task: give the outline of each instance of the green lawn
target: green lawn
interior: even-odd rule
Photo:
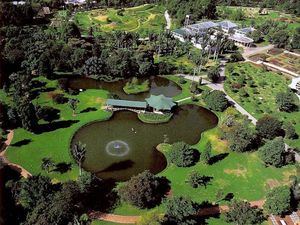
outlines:
[[[61,105],[53,103],[51,96],[52,92],[48,92],[42,93],[35,101],[39,104],[45,106],[51,106],[60,110],[60,121],[75,121],[72,125],[65,128],[62,128],[40,134],[33,134],[20,128],[15,130],[13,141],[7,152],[8,159],[15,163],[18,163],[33,174],[40,174],[48,175],[56,180],[65,181],[71,179],[76,179],[78,175],[78,168],[69,153],[69,146],[72,135],[78,128],[87,123],[94,120],[104,120],[110,117],[111,114],[100,109],[106,98],[107,98],[108,92],[101,90],[87,90],[76,96],[70,96],[68,97],[78,99],[80,102],[76,111],[79,112],[90,107],[95,107],[97,111],[82,113],[78,113],[74,118],[72,115],[72,111],[66,103]],[[40,166],[41,164],[41,159],[45,157],[50,157],[57,163],[65,162],[66,163],[71,163],[72,169],[66,173],[52,172],[48,174],[41,170]],[[30,142],[19,147],[13,145],[25,141]],[[49,82],[47,86],[55,86],[57,82]]]
[[[205,132],[202,136],[195,148],[201,152],[208,141],[212,141],[213,151],[213,155],[228,154],[225,158],[211,165],[205,165],[200,162],[193,166],[188,168],[180,168],[170,165],[158,175],[167,177],[171,183],[171,194],[187,196],[200,203],[205,200],[216,202],[216,193],[222,190],[225,194],[232,193],[237,198],[252,200],[256,200],[264,198],[266,192],[272,184],[278,184],[287,183],[290,175],[295,174],[295,170],[293,166],[289,166],[279,169],[271,167],[266,168],[258,157],[256,153],[237,153],[229,151],[226,142],[220,139],[220,131],[218,127]],[[41,173],[49,176],[55,181],[66,181],[70,179],[76,179],[78,175],[78,168],[69,153],[69,147],[70,139],[75,131],[84,124],[94,120],[105,120],[112,115],[100,109],[108,96],[108,92],[101,90],[87,90],[77,95],[68,97],[76,98],[80,100],[78,107],[76,116],[72,117],[72,112],[67,104],[59,105],[53,103],[51,99],[52,92],[59,93],[62,91],[58,90],[47,92],[42,92],[34,102],[43,105],[48,105],[61,110],[61,120],[78,120],[77,122],[68,127],[62,128],[36,135],[30,133],[22,129],[16,129],[12,145],[27,139],[27,143],[19,147],[15,146],[11,146],[7,152],[8,159],[21,165],[32,173],[37,174]],[[64,162],[71,163],[72,169],[66,173],[51,172],[46,174],[40,167],[42,157],[50,157],[57,163]],[[185,181],[188,174],[195,170],[198,171],[204,175],[212,177],[211,184],[206,188],[192,189]],[[141,210],[126,203],[122,203],[112,212],[121,215],[143,215],[147,210]],[[179,84],[183,90],[180,95],[174,97],[174,99],[180,99],[190,96],[190,80],[183,84]],[[57,85],[56,81],[49,81],[41,78],[39,79],[47,82],[47,87],[56,88]],[[227,224],[221,219],[209,219],[209,224]],[[107,225],[114,224],[100,221],[94,221],[93,225]],[[79,113],[83,110],[94,106],[98,111],[85,112]],[[178,83],[179,77],[169,75],[165,77]],[[163,144],[160,150],[167,151],[169,146]],[[164,204],[157,207],[160,212],[164,212]],[[225,113],[217,113],[221,121]],[[202,99],[194,104],[204,105]],[[238,114],[235,109],[230,109],[234,114]],[[0,96],[4,95],[0,90]],[[224,200],[221,204],[227,204]],[[208,88],[202,86],[203,90]],[[187,103],[191,103],[190,99]],[[251,71],[255,69],[250,68]]]
[[[235,70],[231,73],[226,69],[226,74],[227,80],[225,83],[225,89],[228,94],[235,100],[240,104],[251,114],[258,119],[259,118],[266,114],[270,114],[276,117],[281,120],[286,121],[292,122],[295,126],[297,133],[300,134],[300,112],[293,112],[289,113],[285,112],[280,112],[277,108],[275,100],[277,93],[282,91],[286,91],[290,82],[287,78],[282,75],[278,74],[274,72],[266,72],[262,69],[249,63],[240,63],[236,64],[233,64]],[[233,73],[244,74],[246,84],[251,78],[254,82],[254,85],[251,86],[247,84],[245,85],[244,89],[248,94],[250,96],[241,96],[240,92],[236,92],[232,90],[231,85],[239,80],[241,76],[235,76]],[[287,143],[294,147],[300,147],[300,142],[299,138],[294,140],[286,140]],[[295,98],[296,102],[298,100]]]
[[[79,26],[84,33],[87,33],[92,26],[96,32],[110,32],[119,30],[120,31],[133,31],[138,33],[143,36],[147,36],[150,31],[155,33],[159,33],[165,29],[166,23],[164,16],[165,9],[163,6],[151,5],[146,4],[141,6],[131,8],[127,8],[121,13],[117,11],[120,11],[112,8],[106,9],[97,9],[85,12],[80,12],[76,13],[75,17],[75,21]]]

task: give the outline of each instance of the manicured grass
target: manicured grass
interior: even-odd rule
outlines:
[[[237,153],[229,151],[226,141],[220,139],[221,134],[220,129],[217,127],[203,133],[201,139],[194,147],[201,152],[208,141],[211,141],[213,149],[213,155],[219,157],[223,156],[223,159],[218,161],[211,165],[206,165],[200,162],[191,167],[185,168],[180,168],[169,164],[165,170],[157,175],[164,176],[170,180],[171,190],[171,195],[179,196],[180,195],[188,196],[193,200],[200,203],[203,201],[208,200],[212,202],[216,202],[216,193],[221,190],[226,194],[231,193],[237,198],[252,200],[257,200],[265,197],[265,193],[269,189],[271,184],[284,184],[289,182],[289,176],[296,173],[293,166],[288,166],[278,169],[271,167],[265,167],[256,153]],[[108,96],[108,92],[101,90],[87,90],[75,96],[67,96],[71,98],[76,98],[80,100],[78,107],[76,116],[72,117],[72,111],[67,104],[59,105],[53,103],[51,99],[53,92],[60,93],[60,89],[50,92],[42,92],[35,102],[41,105],[48,105],[57,108],[61,110],[61,120],[79,120],[67,127],[35,135],[21,129],[16,129],[13,144],[20,143],[20,141],[29,140],[29,143],[19,146],[11,146],[8,150],[7,155],[12,162],[20,164],[34,174],[42,173],[51,177],[55,181],[66,181],[70,179],[76,179],[78,175],[78,167],[69,154],[69,147],[70,139],[75,131],[84,124],[94,120],[103,120],[108,118],[112,115],[102,110],[101,107]],[[41,159],[45,157],[50,157],[57,163],[64,162],[72,164],[72,169],[66,173],[51,172],[47,174],[40,169]],[[206,189],[203,187],[194,189],[185,182],[188,176],[193,171],[198,171],[204,175],[212,177],[211,183]],[[123,202],[112,212],[121,215],[143,215],[147,210],[142,210]],[[190,96],[190,80],[184,84],[180,84],[183,93],[173,99],[177,99]],[[209,219],[209,224],[227,224],[221,219]],[[93,225],[104,225],[115,224],[101,221],[94,221]],[[179,77],[170,75],[165,77],[178,83]],[[56,87],[56,81],[47,81],[47,87]],[[79,111],[92,107],[98,110],[83,113]],[[157,207],[160,212],[164,212],[165,205],[164,203]],[[165,144],[159,149],[166,152],[170,146]],[[221,121],[225,113],[216,113]],[[203,105],[203,101],[200,99],[197,104]],[[228,204],[228,202],[221,201],[220,204]],[[202,89],[208,89],[204,85]],[[235,109],[231,109],[236,113]]]
[[[110,8],[108,9],[99,9],[83,12],[78,12],[75,16],[75,20],[83,32],[86,33],[89,31],[90,27],[93,27],[96,33],[118,31],[116,30],[123,31],[137,32],[143,36],[147,36],[150,31],[155,33],[159,33],[163,31],[166,25],[164,14],[165,9],[163,6],[153,5],[146,4],[141,6],[130,8],[126,8],[122,13],[120,12],[118,13],[119,10]]]
[[[154,124],[165,123],[169,121],[172,117],[173,114],[171,113],[160,114],[154,113],[140,113],[139,112],[138,117],[142,122],[147,123]]]
[[[249,63],[240,63],[236,64],[233,64],[234,70],[231,74],[227,69],[226,72],[227,80],[225,83],[225,89],[228,94],[235,100],[240,104],[251,114],[258,119],[259,118],[266,114],[270,114],[279,119],[285,121],[289,121],[293,123],[295,127],[298,134],[300,134],[300,111],[296,112],[282,112],[277,109],[277,106],[275,101],[277,93],[287,90],[290,82],[287,78],[282,75],[278,74],[274,72],[267,72],[260,68]],[[231,88],[232,83],[235,83],[239,76],[235,76],[233,73],[244,74],[246,78],[246,82],[251,79],[254,81],[254,85],[250,86],[251,85],[246,84],[244,88],[249,96],[242,96]],[[300,147],[300,142],[299,138],[294,140],[285,140],[288,144],[294,147]],[[296,97],[295,100],[299,103]]]
[[[228,154],[224,159],[217,162],[212,165],[206,165],[200,162],[195,165],[196,166],[185,168],[179,168],[173,165],[169,165],[160,175],[165,176],[171,181],[172,191],[172,195],[182,195],[191,197],[194,201],[201,202],[207,200],[214,202],[216,201],[216,193],[221,190],[226,194],[231,192],[237,198],[252,200],[256,200],[264,198],[266,191],[269,188],[267,183],[273,181],[281,183],[288,182],[289,175],[296,173],[292,167],[287,167],[279,169],[271,167],[266,168],[261,161],[256,153],[244,153],[244,154],[232,152],[228,150],[226,142],[220,140],[220,132],[219,128],[215,128],[204,133],[199,143],[195,147],[201,152],[208,141],[211,141],[213,148],[213,155],[215,155]],[[211,185],[206,188],[201,188],[195,189],[191,187],[185,182],[188,176],[192,171],[198,171],[204,175],[212,177]],[[226,202],[220,202],[223,204]]]
[[[20,128],[15,130],[13,141],[7,152],[8,159],[15,163],[22,165],[22,166],[33,174],[41,174],[49,176],[55,180],[64,181],[77,179],[78,173],[78,168],[71,156],[69,152],[69,145],[73,133],[83,125],[94,120],[104,120],[109,118],[111,114],[100,109],[108,95],[108,92],[101,90],[87,90],[76,96],[67,96],[69,97],[78,99],[80,102],[76,111],[77,115],[73,118],[72,112],[67,103],[60,105],[53,103],[50,96],[54,93],[59,93],[60,91],[49,92],[41,93],[35,102],[43,106],[50,106],[60,110],[60,118],[59,122],[52,122],[51,127],[55,127],[56,123],[57,128],[52,131],[46,132],[39,134],[33,134]],[[48,174],[40,169],[41,161],[43,157],[50,157],[56,163],[64,163],[71,164],[71,169],[65,173],[55,172],[51,172]],[[90,107],[92,107],[97,110],[95,111],[81,113],[79,112]],[[55,82],[49,82],[47,86],[55,86]]]

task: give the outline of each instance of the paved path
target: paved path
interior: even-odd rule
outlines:
[[[244,58],[248,58],[249,56],[257,54],[271,49],[274,48],[274,45],[266,45],[268,46],[258,47],[252,47],[244,48],[244,52],[242,54]]]
[[[216,90],[223,91],[226,95],[226,97],[233,106],[242,114],[247,116],[255,126],[257,119],[254,117],[249,113],[240,105],[232,98],[225,92],[223,82],[225,78],[225,66],[226,62],[225,61],[221,61],[220,74],[220,80],[222,80],[218,83],[213,83],[204,79],[202,79],[202,83],[206,85],[212,89],[212,90]],[[183,75],[186,79],[193,80],[197,82],[198,82],[200,78],[199,76],[195,76],[193,79],[193,76],[189,75]]]
[[[166,10],[164,14],[167,24],[166,26],[166,30],[170,30],[171,28],[171,18],[168,12],[168,10]]]
[[[7,149],[10,145],[12,141],[14,135],[14,131],[13,130],[9,130],[9,132],[7,136],[7,140],[5,142],[4,146],[5,146],[3,151],[0,152],[0,156],[1,160],[4,164],[8,166],[12,169],[18,172],[22,177],[27,178],[33,175],[25,169],[19,165],[17,164],[12,163],[5,157],[5,153]]]

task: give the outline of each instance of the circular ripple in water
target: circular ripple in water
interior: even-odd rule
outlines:
[[[125,156],[129,153],[130,149],[128,144],[126,142],[119,140],[115,140],[110,142],[106,145],[105,149],[107,153],[108,154],[112,156],[116,156],[121,157]]]

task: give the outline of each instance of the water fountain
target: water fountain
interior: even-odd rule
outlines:
[[[127,156],[130,150],[129,146],[125,141],[119,140],[113,140],[115,141],[111,141],[106,145],[105,149],[107,153],[108,154],[112,156],[122,157]]]

